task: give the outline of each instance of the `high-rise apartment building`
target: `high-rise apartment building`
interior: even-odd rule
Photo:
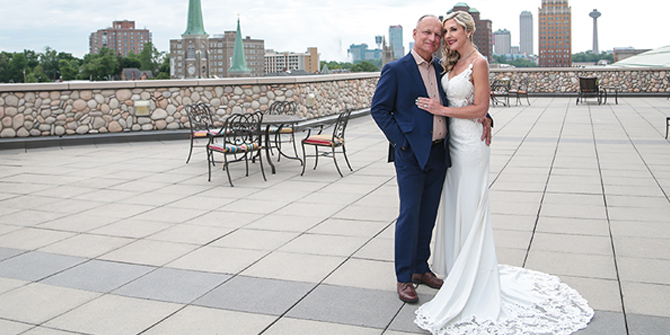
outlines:
[[[382,53],[383,53],[382,49],[369,49],[367,44],[364,43],[359,45],[351,44],[348,50],[348,54],[351,55],[353,63],[359,63],[365,60],[377,60],[382,59]]]
[[[469,7],[466,3],[459,2],[450,10],[446,13],[448,14],[454,11],[464,11],[469,13],[475,21],[476,30],[473,37],[474,44],[477,46],[479,52],[491,62],[493,53],[493,42],[492,21],[480,19],[480,13],[477,9]]]
[[[303,70],[310,73],[315,73],[319,71],[319,57],[317,49],[313,47],[308,49],[306,53],[280,52],[276,52],[271,49],[266,50],[264,55],[265,69],[265,74],[287,71]]]
[[[511,34],[508,30],[504,29],[500,30],[499,28],[494,34],[494,42],[495,40],[494,48],[494,52],[499,55],[510,54],[511,42]]]
[[[568,4],[568,0],[542,0],[542,6],[539,10],[539,57],[538,61],[540,67],[569,67],[572,65],[571,40],[571,8]]]
[[[533,37],[533,17],[531,11],[523,11],[520,15],[520,42],[519,46],[520,50],[520,53],[524,54],[528,56],[534,54]]]
[[[172,79],[191,78],[207,78],[239,76],[240,72],[232,74],[228,72],[233,64],[237,31],[226,31],[222,34],[211,37],[204,30],[200,0],[190,0],[187,27],[181,39],[170,40],[170,74]],[[243,72],[245,76],[259,77],[264,75],[264,40],[252,39],[248,36],[240,41],[244,49],[244,57],[250,73]],[[238,19],[238,32],[240,27]]]
[[[90,34],[89,43],[89,53],[96,54],[104,47],[114,50],[117,55],[127,56],[130,51],[136,54],[141,53],[144,48],[145,43],[151,42],[151,34],[149,30],[145,29],[135,29],[135,21],[123,20],[125,21],[113,21],[113,26],[109,28],[99,30]]]
[[[405,54],[405,50],[403,44],[403,29],[401,25],[393,25],[389,27],[389,40],[390,46],[393,50],[395,59],[402,58]]]

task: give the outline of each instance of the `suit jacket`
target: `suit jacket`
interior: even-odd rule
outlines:
[[[411,53],[405,56],[384,66],[371,104],[371,114],[374,119],[393,147],[399,146],[412,149],[421,168],[425,167],[431,150],[433,123],[434,115],[417,107],[415,101],[419,97],[429,97],[416,62]],[[447,101],[440,82],[443,69],[438,59],[434,59],[433,64],[437,78],[438,87],[443,103]],[[390,147],[389,154],[389,161],[391,161],[394,150]],[[447,165],[449,165],[449,156],[447,150]],[[444,141],[445,146],[448,141]]]

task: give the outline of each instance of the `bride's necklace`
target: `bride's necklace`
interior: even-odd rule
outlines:
[[[458,60],[457,62],[459,62],[459,63],[468,58],[476,51],[476,49],[474,50],[469,54],[465,57]]]

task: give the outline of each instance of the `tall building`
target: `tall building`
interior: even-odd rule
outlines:
[[[494,52],[499,55],[510,54],[511,42],[511,34],[508,30],[504,29],[500,30],[499,28],[494,34],[494,42],[495,40],[494,48]]]
[[[313,47],[308,49],[307,52],[303,53],[285,52],[276,52],[271,49],[266,50],[264,56],[265,70],[265,74],[276,73],[288,71],[302,70],[311,73],[315,73],[319,71],[319,56],[317,48]]]
[[[353,63],[359,63],[365,60],[377,60],[382,59],[382,55],[383,51],[380,49],[375,49],[373,50],[369,49],[367,44],[363,43],[358,45],[352,44],[349,48],[347,53],[351,55]]]
[[[478,51],[491,62],[493,53],[493,42],[492,21],[481,19],[479,10],[471,8],[465,3],[459,2],[450,10],[446,13],[448,14],[454,11],[464,11],[469,13],[475,21],[475,25],[476,29],[473,40],[478,49]]]
[[[520,15],[520,44],[519,42],[520,49],[520,53],[525,54],[528,56],[534,54],[533,37],[533,17],[531,11],[523,11]]]
[[[170,56],[171,78],[175,79],[192,78],[207,78],[228,77],[232,75],[239,76],[241,72],[228,73],[233,64],[235,47],[238,35],[238,31],[226,31],[222,34],[218,34],[211,37],[205,33],[200,0],[189,0],[189,6],[187,18],[187,28],[180,39],[170,40]],[[249,70],[248,76],[259,77],[264,75],[264,56],[265,52],[264,41],[247,37],[243,39],[240,35],[239,42],[242,46],[244,59]],[[232,70],[240,69],[236,67]]]
[[[401,25],[393,25],[389,27],[389,40],[390,46],[393,50],[395,59],[405,56],[405,52],[403,44],[403,29]]]
[[[599,54],[598,40],[597,21],[597,20],[601,15],[602,14],[595,9],[588,15],[593,19],[593,40],[592,53],[595,54]]]
[[[539,10],[539,57],[538,61],[540,67],[570,67],[572,63],[571,42],[571,8],[568,4],[568,0],[542,0],[542,6]]]
[[[126,57],[130,51],[136,54],[143,52],[144,44],[151,41],[151,34],[149,30],[145,29],[135,29],[135,21],[123,20],[125,21],[113,21],[113,27],[99,30],[90,34],[89,43],[89,53],[96,54],[100,52],[103,47],[109,48],[115,51],[115,54]]]

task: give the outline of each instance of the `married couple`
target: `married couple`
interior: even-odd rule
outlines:
[[[383,68],[371,106],[371,114],[390,142],[389,159],[395,162],[400,201],[400,208],[395,231],[395,266],[399,299],[413,304],[419,300],[413,284],[423,284],[439,290],[432,300],[418,307],[415,322],[418,326],[435,334],[569,334],[585,327],[593,315],[593,311],[579,294],[554,276],[530,270],[497,264],[489,211],[488,182],[492,119],[487,115],[490,94],[488,64],[473,43],[474,20],[467,12],[456,11],[449,14],[442,22],[435,16],[427,15],[420,18],[413,32],[414,46],[409,54]],[[445,276],[443,281],[432,272],[428,263],[431,254],[430,245],[434,226],[436,230],[433,270]],[[432,56],[441,46],[442,62]]]

